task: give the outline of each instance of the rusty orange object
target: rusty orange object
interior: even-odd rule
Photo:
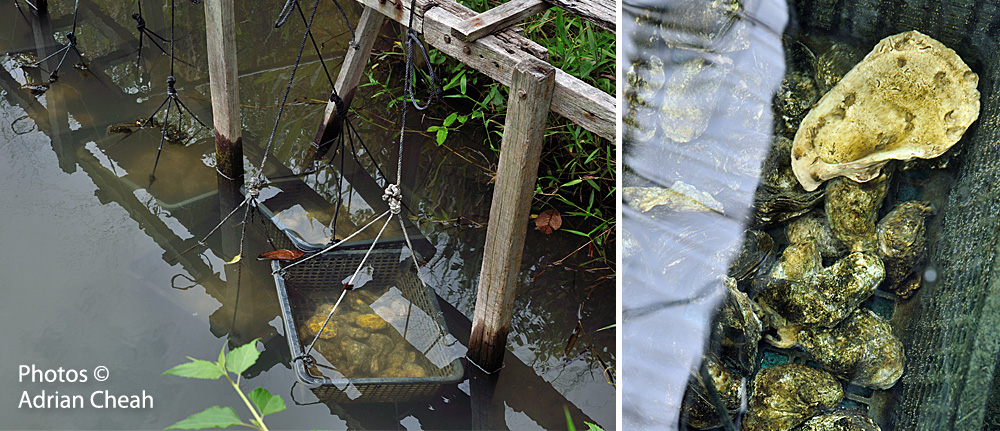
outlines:
[[[305,252],[298,250],[279,249],[273,251],[261,253],[257,258],[259,259],[289,260],[294,260],[304,256]]]

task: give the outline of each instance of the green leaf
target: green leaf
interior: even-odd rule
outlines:
[[[586,431],[605,431],[604,429],[597,425],[586,421],[583,422],[587,425],[588,425],[588,430]]]
[[[175,429],[195,429],[218,428],[225,428],[236,425],[240,425],[243,423],[232,408],[226,407],[213,406],[202,412],[194,414],[185,419],[165,428],[166,430]]]
[[[448,129],[446,128],[441,128],[437,130],[436,135],[436,141],[438,145],[442,145],[445,141],[447,137],[448,133]]]
[[[251,400],[261,413],[262,416],[282,411],[286,409],[286,406],[280,396],[273,395],[263,388],[257,388],[248,394],[248,398]]]
[[[612,324],[605,327],[599,329],[596,331],[601,331],[613,328],[616,328],[617,324]]]
[[[447,127],[451,126],[457,118],[458,116],[457,112],[452,112],[448,117],[447,116],[443,122],[443,126]]]
[[[585,233],[579,231],[568,229],[561,229],[562,231],[574,234],[585,237],[589,237],[589,235]]]
[[[225,360],[225,365],[227,370],[240,375],[256,362],[260,354],[256,349],[256,343],[259,339],[254,340],[229,352]]]
[[[461,75],[460,82],[460,91],[462,94],[466,94],[467,82],[466,76],[464,73]]]
[[[570,181],[560,186],[561,187],[566,187],[578,184],[584,181],[581,179],[576,179],[571,181]]]
[[[208,361],[195,359],[188,357],[192,362],[180,364],[161,374],[164,375],[173,375],[181,377],[203,379],[217,379],[225,374],[223,368],[219,365]]]
[[[224,343],[218,357],[217,364],[220,370],[224,370],[225,368],[225,354],[226,346]]]

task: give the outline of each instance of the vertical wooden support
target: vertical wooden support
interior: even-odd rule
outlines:
[[[342,67],[335,84],[336,93],[340,95],[343,101],[344,105],[341,109],[345,112],[350,105],[371,53],[372,48],[386,17],[370,8],[365,7],[360,18],[356,31],[357,45],[348,49]],[[313,144],[318,151],[315,157],[321,157],[329,148],[329,143],[340,132],[337,106],[331,93],[331,98],[326,107]],[[332,122],[335,126],[328,129]]]
[[[208,63],[216,145],[216,160],[218,173],[227,178],[220,178],[220,187],[223,179],[227,179],[239,185],[243,185],[243,160],[238,82],[237,53],[235,38],[234,0],[204,0],[205,8]]]
[[[495,186],[491,209],[468,354],[468,358],[488,373],[501,368],[511,319],[518,274],[520,270],[525,234],[542,146],[546,122],[555,85],[555,67],[536,58],[529,58],[518,63],[514,69]]]

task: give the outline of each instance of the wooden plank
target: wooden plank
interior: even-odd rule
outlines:
[[[468,354],[469,359],[488,373],[501,368],[511,320],[518,275],[520,271],[526,229],[546,127],[546,121],[555,86],[556,68],[533,57],[516,64],[511,81],[511,88],[489,221]]]
[[[345,56],[343,64],[335,84],[335,93],[331,93],[330,99],[325,109],[309,155],[304,158],[306,165],[311,164],[317,158],[321,157],[328,151],[334,140],[341,132],[341,120],[338,115],[337,104],[334,94],[340,95],[343,104],[342,109],[344,113],[350,105],[358,85],[367,65],[373,45],[377,38],[385,17],[376,11],[365,7],[359,20],[356,33],[357,41],[356,47],[349,47]],[[307,165],[302,169],[308,169]]]
[[[357,47],[352,47],[347,50],[341,71],[337,78],[335,88],[347,100],[348,94],[352,94],[358,85],[366,69],[373,45],[379,34],[380,29],[384,23],[385,17],[373,9],[364,7],[356,29]]]
[[[465,41],[473,41],[501,29],[506,28],[547,9],[551,6],[543,0],[512,0],[480,14],[473,18],[465,20],[457,27],[452,30],[452,34],[460,40]]]
[[[559,7],[595,24],[600,27],[613,33],[616,33],[616,2],[604,0],[545,0],[553,5]]]
[[[241,185],[243,181],[243,161],[241,141],[241,126],[238,84],[237,49],[235,40],[236,32],[233,0],[205,0],[205,11],[208,61],[216,145],[216,164],[218,172]]]
[[[424,37],[428,44],[489,76],[504,85],[511,85],[511,72],[515,65],[532,56],[502,42],[493,34],[471,42],[462,42],[451,36],[451,29],[461,24],[460,18],[442,8],[433,8],[424,15]],[[556,83],[551,109],[555,112],[569,119],[579,125],[609,140],[615,140],[615,101],[614,97],[587,84],[581,80],[557,68],[555,77]]]

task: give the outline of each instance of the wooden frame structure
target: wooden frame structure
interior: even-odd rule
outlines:
[[[358,46],[349,49],[336,83],[336,90],[348,100],[356,90],[383,21],[388,18],[406,25],[413,13],[413,26],[423,35],[426,43],[511,88],[511,92],[487,234],[469,349],[468,358],[486,372],[494,372],[502,367],[524,241],[523,223],[529,214],[548,110],[554,111],[607,140],[615,140],[615,98],[548,64],[548,51],[509,27],[554,5],[562,7],[610,31],[615,31],[614,3],[565,0],[512,0],[480,15],[452,0],[417,0],[412,11],[408,0],[358,0],[364,7],[358,26]],[[317,134],[317,145],[337,111],[332,100],[327,106]]]

